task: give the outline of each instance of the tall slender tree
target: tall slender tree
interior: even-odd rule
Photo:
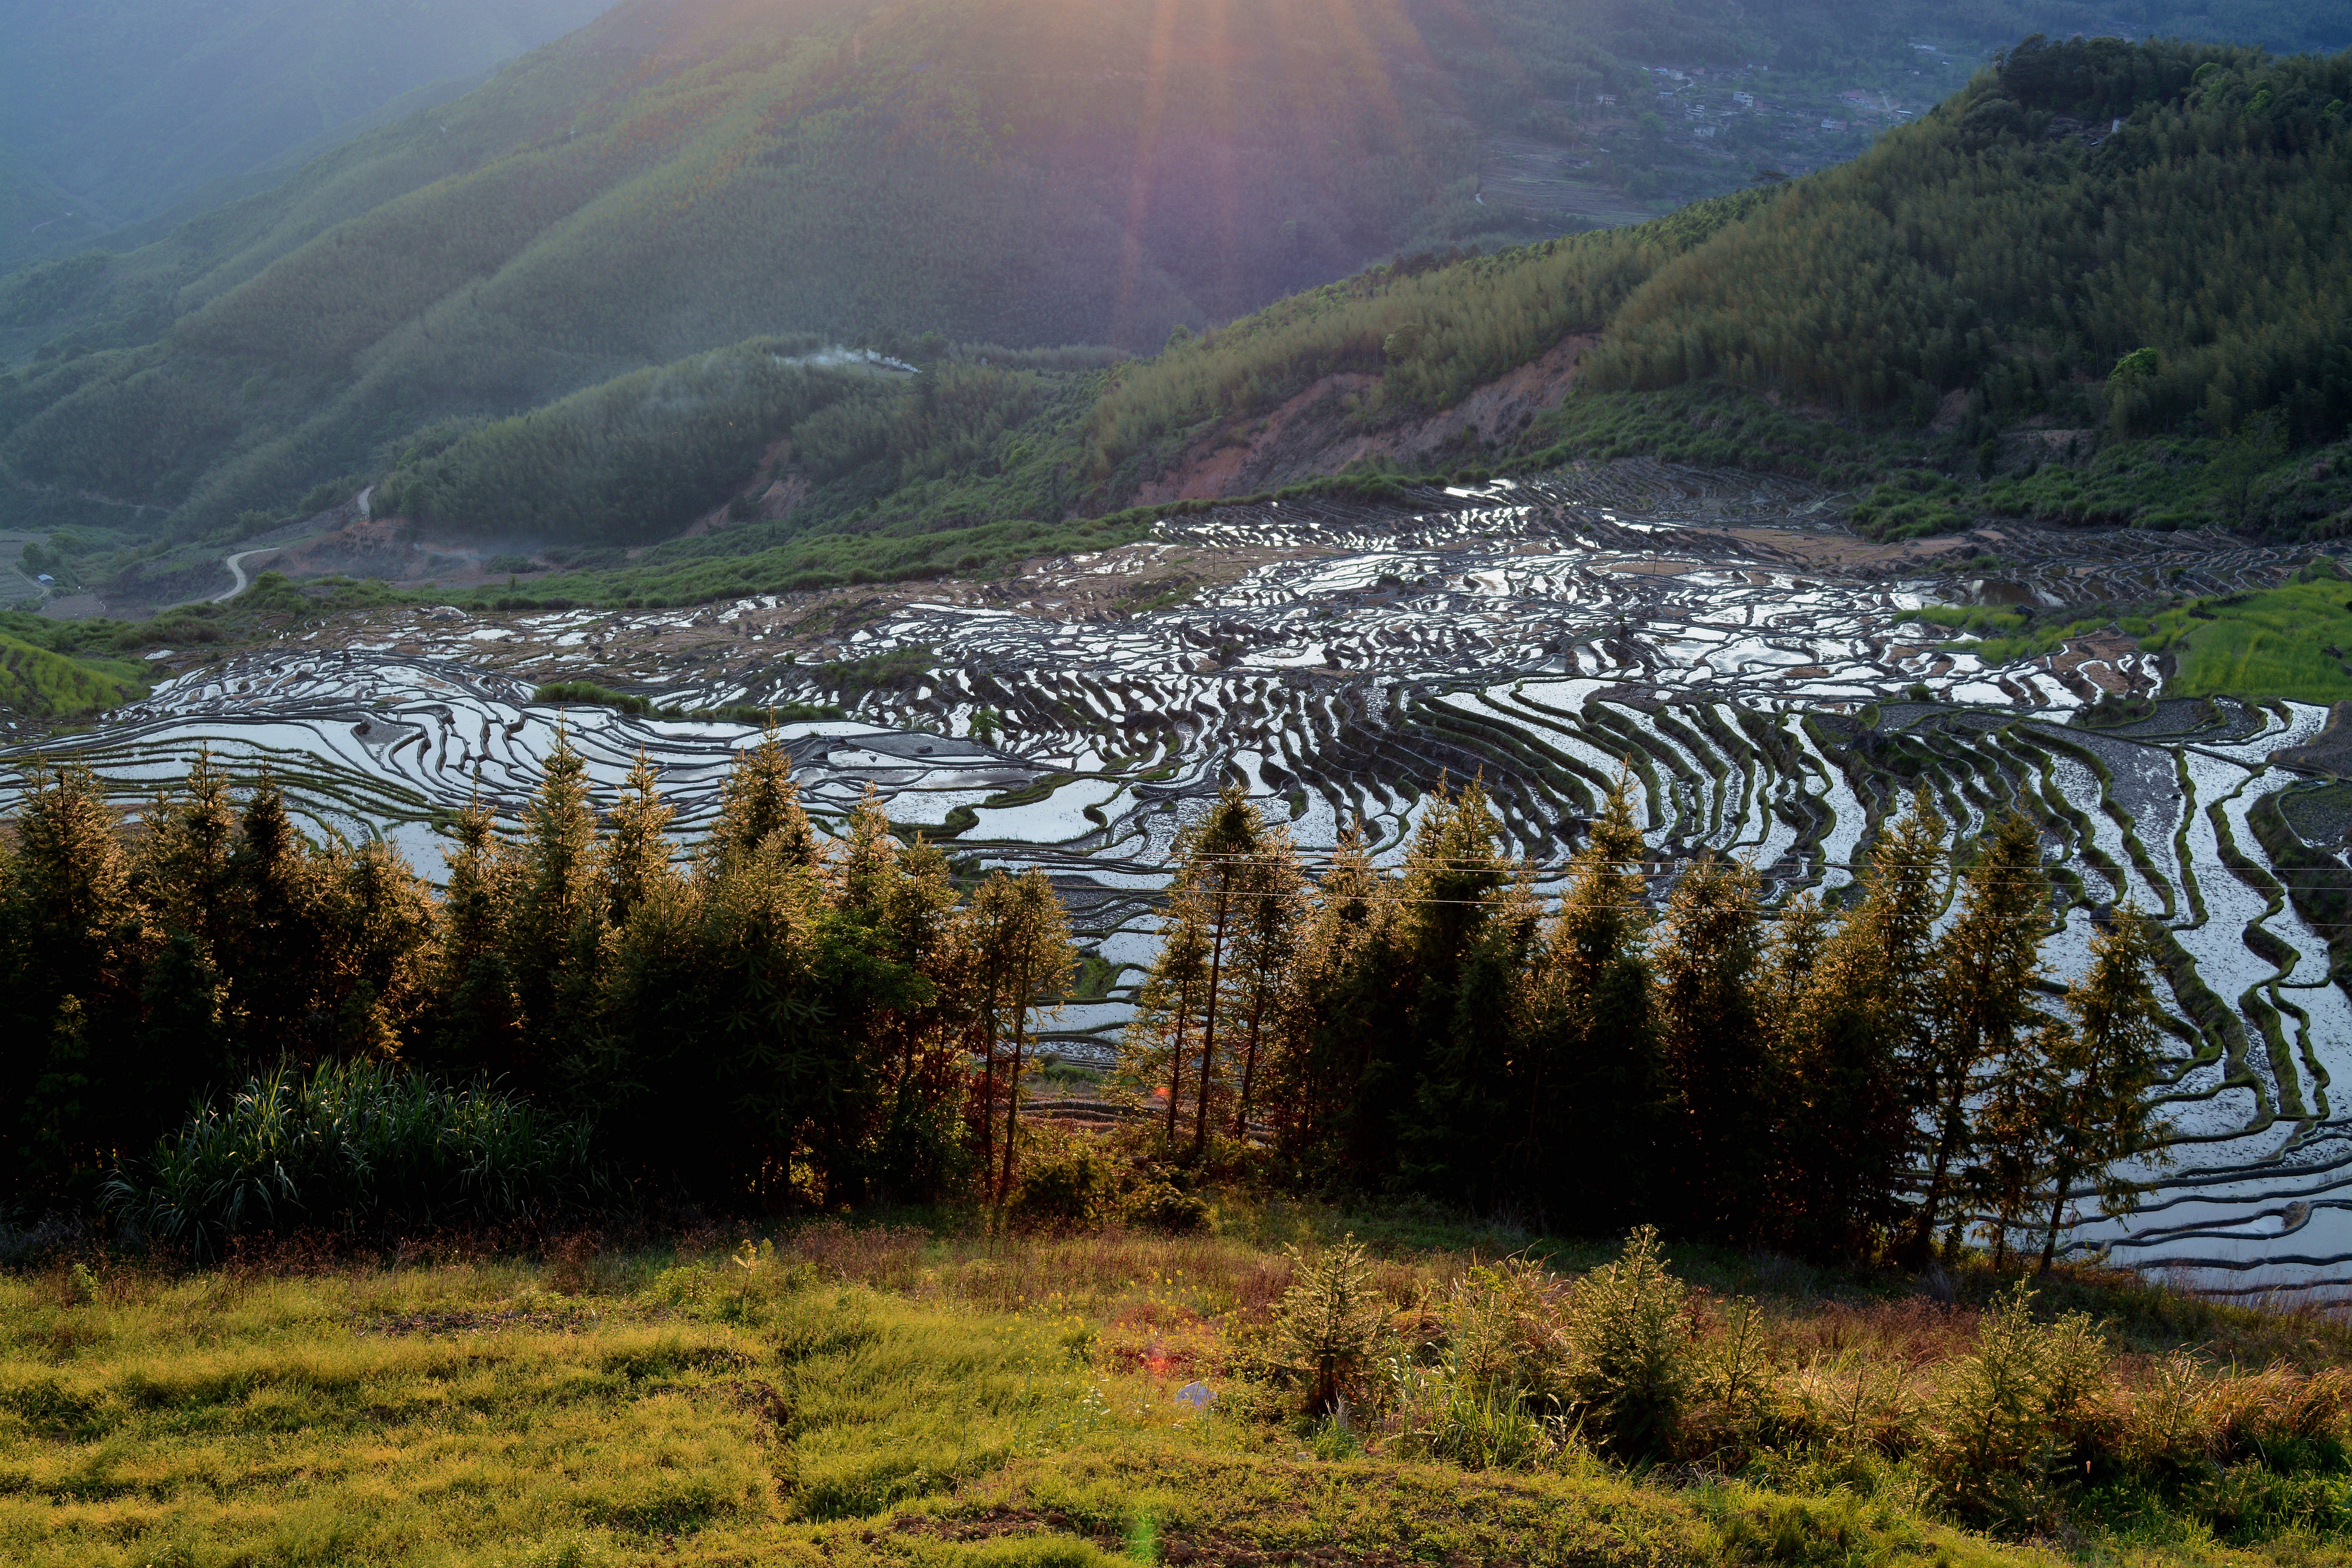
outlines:
[[[996,1191],[1000,1202],[1010,1194],[1015,1169],[1021,1079],[1033,1012],[1057,1007],[1069,986],[1076,963],[1066,910],[1042,869],[1032,868],[1017,879],[995,871],[971,899],[976,938],[990,990],[992,1035],[1008,1045],[1004,1133]]]
[[[1759,1004],[1762,929],[1757,878],[1751,868],[1706,855],[1684,871],[1668,899],[1661,941],[1651,954],[1661,1052],[1673,1096],[1675,1169],[1679,1180],[1684,1222],[1696,1233],[1728,1241],[1745,1240],[1753,1229],[1759,1194],[1771,1163],[1769,1093],[1770,1047]]]
[[[1620,773],[1569,867],[1569,886],[1546,936],[1538,968],[1522,1109],[1525,1124],[1522,1144],[1538,1162],[1532,1173],[1545,1178],[1546,1205],[1554,1215],[1573,1213],[1611,1227],[1646,1209],[1658,1166],[1665,1089],[1644,947],[1651,922],[1644,874],[1649,852],[1635,816],[1631,776]]]
[[[1782,1172],[1776,1230],[1783,1243],[1814,1255],[1872,1256],[1889,1245],[1897,1217],[1897,1194],[1913,1155],[1917,1055],[1931,1020],[1932,929],[1946,895],[1945,826],[1931,799],[1923,792],[1876,837],[1857,903],[1844,911],[1807,964],[1802,954],[1817,937],[1809,917],[1783,937],[1774,957],[1784,984],[1802,973],[1801,988],[1779,1019]]]
[[[1979,1193],[1999,1225],[1998,1242],[2005,1247],[2010,1228],[2027,1224],[2041,1231],[2041,1268],[2051,1268],[2067,1204],[2088,1189],[2106,1215],[2128,1212],[2145,1188],[2144,1174],[2170,1162],[2161,1144],[2169,1129],[2151,1093],[2164,1079],[2163,1012],[2152,980],[2153,942],[2148,919],[2127,902],[2095,920],[2088,966],[2068,988],[2065,1020],[2043,1019],[2001,1063],[1983,1109],[1985,1142],[1994,1150]]]
[[[1924,1254],[1956,1191],[1967,1180],[1968,1165],[1978,1145],[1978,1130],[1969,1110],[1989,1067],[2016,1055],[2032,1036],[2038,1019],[2032,990],[2040,973],[2039,948],[2048,926],[2050,885],[2041,859],[2040,833],[2028,819],[2012,811],[1985,835],[1963,877],[1960,914],[1941,942],[1931,1029],[1916,1078],[1917,1110],[1927,1121],[1927,1179],[1911,1240],[1914,1254]]]
[[[1263,1065],[1269,1024],[1276,1008],[1286,973],[1296,961],[1304,907],[1304,877],[1288,830],[1274,826],[1262,834],[1247,890],[1248,903],[1238,939],[1237,967],[1243,979],[1238,993],[1246,1031],[1235,1098],[1234,1136],[1237,1142],[1246,1138]]]

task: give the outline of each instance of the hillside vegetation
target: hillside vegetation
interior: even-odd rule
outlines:
[[[1121,485],[1213,431],[1230,430],[1339,371],[1370,378],[1343,401],[1354,427],[1437,409],[1576,332],[1599,339],[1579,357],[1574,395],[1516,436],[1462,452],[1476,471],[1635,454],[1798,470],[1843,486],[1880,481],[1853,513],[1862,531],[1885,538],[1958,527],[1982,514],[2173,527],[2217,520],[2310,538],[2352,531],[2352,465],[2340,440],[2352,403],[2347,292],[2352,56],[2276,60],[2243,50],[2031,39],[1921,124],[1892,132],[1856,163],[1767,192],[1700,205],[1658,223],[1436,267],[1391,267],[1299,297],[1120,373],[1090,417],[1092,471]],[[2024,425],[2057,427],[2057,443],[2011,437]]]
[[[1469,201],[1474,142],[1407,23],[1387,8],[1366,8],[1341,29],[1288,5],[1193,16],[1128,0],[1076,13],[1044,0],[884,7],[795,0],[792,4],[626,5],[457,102],[354,142],[270,195],[205,218],[156,248],[109,263],[90,306],[96,339],[123,345],[54,363],[16,390],[0,457],[25,482],[172,507],[214,521],[353,468],[433,414],[510,413],[641,366],[782,329],[846,337],[887,329],[1008,342],[1159,342],[1172,322],[1223,318],[1360,264]]]
[[[517,1563],[848,1564],[866,1568],[1150,1568],[1153,1563],[1505,1563],[1580,1568],[1834,1563],[1843,1568],[2017,1568],[2051,1563],[2050,1536],[2123,1568],[2335,1562],[2347,1538],[2341,1325],[2209,1304],[2108,1279],[2060,1277],[2012,1296],[1973,1269],[1947,1303],[1886,1281],[1637,1241],[1625,1253],[1430,1216],[1235,1199],[1216,1237],[1136,1229],[1013,1234],[899,1214],[609,1241],[575,1232],[519,1252],[444,1237],[431,1259],[324,1257],[303,1241],[248,1250],[234,1270],[192,1271],[123,1252],[51,1253],[0,1277],[0,1550],[28,1568],[341,1560],[499,1568]],[[1348,1394],[1337,1413],[1316,1369],[1328,1362]],[[1648,1452],[1705,1454],[1691,1465],[1654,1463]]]
[[[920,340],[1161,348],[1172,325],[1199,331],[1393,253],[1495,248],[1580,225],[1476,195],[1496,137],[1533,137],[1561,177],[1624,183],[1641,160],[1689,160],[1600,100],[1646,93],[1660,58],[1826,89],[1844,73],[1911,80],[1909,30],[1979,49],[1988,18],[1944,3],[1885,8],[1811,0],[1753,8],[1701,0],[1660,8],[1481,0],[1465,16],[1440,5],[1230,7],[1002,0],[963,6],[844,0],[718,0],[685,8],[629,0],[470,93],[354,138],[270,189],[197,217],[139,249],[68,258],[0,281],[0,352],[31,359],[0,391],[1,513],[45,530],[79,522],[200,536],[256,508],[282,514],[320,483],[364,479],[441,421],[508,417],[610,379],[766,335],[803,333],[913,352]],[[1737,186],[1790,134],[1754,121],[1750,153],[1709,153],[1675,179],[1698,194]],[[1502,352],[1493,343],[1451,372],[1444,321],[1409,348],[1420,396],[1435,395]],[[2232,6],[2196,22],[2297,43],[2314,24],[2300,9]],[[1596,314],[1620,303],[1613,283],[1587,301]]]
[[[2352,56],[2278,59],[2239,48],[2030,39],[1922,122],[1892,132],[1856,163],[1793,183],[1767,201],[1716,202],[1644,228],[1559,241],[1421,274],[1379,273],[1278,306],[1127,374],[1096,416],[1107,458],[1206,416],[1258,414],[1330,369],[1370,371],[1381,378],[1367,405],[1437,406],[1575,331],[1600,334],[1580,363],[1580,386],[1606,392],[1722,384],[1925,426],[1952,393],[1963,395],[1969,442],[2032,416],[2131,437],[2180,426],[2230,433],[2249,416],[2275,409],[2296,444],[2336,437],[2352,405]]]

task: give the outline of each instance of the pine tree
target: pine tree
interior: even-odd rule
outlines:
[[[16,819],[16,839],[0,920],[6,940],[4,1003],[13,1025],[0,1031],[0,1087],[7,1091],[0,1126],[12,1146],[15,1180],[56,1194],[93,1169],[102,1152],[134,1130],[125,1124],[134,1097],[109,1095],[124,1044],[139,1025],[138,1004],[147,933],[131,890],[130,867],[114,819],[94,775],[82,767],[58,768],[24,801]]]
[[[232,862],[234,900],[230,939],[214,961],[228,984],[233,1024],[248,1063],[266,1064],[285,1058],[306,1063],[316,1060],[325,1045],[316,1013],[329,942],[321,924],[320,868],[274,781],[265,775],[247,800],[239,817],[239,846]]]
[[[1276,827],[1264,833],[1251,869],[1247,896],[1250,900],[1239,936],[1236,966],[1243,980],[1239,989],[1246,1034],[1237,1089],[1234,1125],[1235,1141],[1245,1140],[1264,1062],[1263,1056],[1286,973],[1295,961],[1303,913],[1304,876],[1287,830]]]
[[[326,991],[319,1001],[331,1020],[331,1048],[341,1055],[395,1059],[405,1052],[425,1001],[426,973],[436,914],[429,893],[397,850],[374,839],[355,847],[336,846],[331,857],[320,925],[331,942]]]
[[[1206,1152],[1212,1097],[1221,1081],[1219,1026],[1224,1019],[1229,984],[1225,967],[1239,934],[1248,925],[1264,836],[1262,818],[1238,784],[1228,784],[1207,812],[1180,833],[1174,850],[1180,862],[1173,890],[1195,910],[1206,952],[1207,972],[1201,994],[1202,1000],[1200,1061],[1194,1087],[1197,1104],[1193,1125],[1193,1155],[1197,1160]]]
[[[657,886],[676,875],[671,863],[674,847],[667,835],[675,813],[659,796],[656,773],[642,749],[635,758],[600,847],[599,868],[603,880],[608,923],[615,929],[625,926],[635,908]]]
[[[1276,1049],[1268,1100],[1278,1142],[1297,1167],[1322,1175],[1349,1173],[1360,1181],[1365,1168],[1355,1155],[1370,1140],[1363,1121],[1360,1086],[1379,1032],[1394,1015],[1401,966],[1395,960],[1396,908],[1392,885],[1382,882],[1371,864],[1360,821],[1344,828],[1328,865],[1314,889],[1294,956],[1275,1005]]]
[[[459,813],[453,826],[454,847],[445,852],[446,875],[438,942],[432,958],[431,988],[434,1000],[427,1037],[432,1059],[445,1072],[460,1077],[509,1070],[518,1058],[518,1002],[500,942],[516,872],[510,857],[496,838],[490,809],[476,799]]]
[[[1930,1021],[1929,956],[1934,922],[1945,897],[1944,822],[1923,790],[1877,839],[1862,882],[1862,896],[1824,939],[1811,911],[1802,911],[1775,950],[1776,984],[1799,988],[1771,1026],[1779,1047],[1781,1176],[1776,1201],[1777,1228],[1786,1243],[1814,1256],[1872,1256],[1885,1247],[1912,1149],[1916,1066]]]
[[[2039,947],[2046,930],[2050,888],[2042,862],[2039,830],[2020,814],[2011,813],[1986,835],[1963,878],[1961,913],[1943,941],[1935,976],[1934,1026],[1916,1080],[1916,1110],[1928,1119],[1927,1180],[1911,1242],[1915,1254],[1925,1254],[1938,1221],[1964,1176],[1979,1139],[1968,1109],[1988,1067],[2014,1056],[2027,1043],[2037,1017],[2032,988],[2039,973]]]
[[[584,760],[560,731],[539,787],[523,814],[523,835],[514,852],[513,870],[499,924],[497,945],[509,980],[521,1033],[521,1057],[510,1066],[524,1087],[542,1091],[551,1084],[557,1065],[593,1026],[593,1002],[601,982],[610,897],[599,876],[601,845],[586,784]]]
[[[1173,1155],[1184,1089],[1187,1056],[1203,1005],[1209,973],[1207,922],[1197,900],[1179,889],[1163,910],[1160,923],[1160,946],[1139,990],[1137,1010],[1121,1039],[1122,1075],[1140,1089],[1166,1094],[1163,1153]]]
[[[995,871],[971,898],[975,931],[989,993],[992,1043],[1009,1037],[1004,1135],[996,1190],[1000,1203],[1010,1195],[1015,1166],[1021,1078],[1032,1011],[1055,1006],[1068,989],[1076,963],[1066,910],[1042,870],[1033,868],[1017,879]]]
[[[2163,1014],[2152,980],[2153,942],[2148,918],[2127,902],[2095,919],[2089,967],[2067,990],[2068,1020],[2046,1019],[2003,1063],[1985,1109],[1986,1140],[2000,1156],[1989,1162],[1984,1196],[2000,1223],[2003,1243],[2010,1227],[2034,1221],[2042,1231],[2041,1268],[2051,1268],[2068,1201],[2088,1184],[2106,1215],[2128,1212],[2147,1184],[2124,1167],[2159,1167],[2170,1162],[2161,1144],[2169,1131],[2150,1093],[2164,1079]]]
[[[1520,1104],[1525,1127],[1518,1141],[1536,1172],[1548,1177],[1547,1207],[1554,1214],[1575,1213],[1597,1226],[1611,1226],[1653,1208],[1665,1088],[1643,947],[1650,925],[1643,874],[1648,851],[1635,816],[1630,776],[1620,774],[1570,864],[1568,889],[1545,937],[1530,1008],[1534,1017]]]
[[[1726,1241],[1742,1241],[1751,1231],[1761,1185],[1771,1161],[1768,1092],[1769,1046],[1758,1003],[1762,938],[1757,879],[1751,868],[1706,856],[1684,871],[1668,900],[1662,940],[1651,954],[1661,1050],[1674,1099],[1675,1132],[1670,1141],[1682,1189],[1684,1219],[1697,1233]]]
[[[228,780],[214,763],[208,747],[200,747],[184,782],[184,794],[165,794],[145,817],[146,835],[136,851],[134,879],[151,918],[162,930],[187,933],[207,962],[230,940],[235,857],[238,834],[237,815],[230,798]]]
[[[814,868],[824,859],[824,847],[801,805],[797,784],[791,778],[792,758],[772,726],[753,748],[739,754],[722,784],[720,811],[704,851],[705,874],[713,874],[742,862],[775,840],[776,852],[784,867]]]

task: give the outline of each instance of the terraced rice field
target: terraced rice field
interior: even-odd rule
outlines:
[[[656,763],[688,834],[709,820],[730,754],[758,738],[751,727],[533,706],[538,683],[588,679],[685,708],[841,701],[850,719],[783,728],[812,809],[837,815],[871,784],[898,821],[950,840],[970,867],[1045,865],[1118,983],[1046,1026],[1066,1056],[1107,1055],[1155,945],[1155,908],[1178,827],[1228,778],[1240,778],[1313,858],[1360,819],[1387,858],[1399,858],[1420,803],[1441,779],[1483,778],[1517,853],[1553,878],[1612,777],[1627,769],[1643,795],[1657,878],[1704,849],[1752,858],[1777,892],[1846,885],[1883,817],[1924,786],[1967,835],[2013,805],[2039,819],[2066,906],[2054,979],[2084,952],[2094,913],[2127,896],[2165,919],[2176,1052],[2174,1163],[2142,1211],[2113,1221],[2086,1207],[2070,1240],[2230,1290],[2352,1284],[2352,1117],[2330,1087],[2352,1064],[2352,1008],[2305,909],[2347,876],[2335,816],[2295,805],[2323,786],[2273,759],[2317,736],[2326,712],[2311,705],[2161,699],[2158,665],[2120,638],[2095,639],[2038,660],[1993,667],[1902,612],[1944,602],[2065,604],[2273,586],[2285,559],[2226,536],[1997,531],[1908,552],[1864,546],[1822,520],[1825,498],[1790,483],[1635,464],[1428,495],[1412,510],[1292,503],[1223,508],[1167,524],[1151,542],[1045,563],[1015,584],[933,584],[848,601],[774,595],[688,610],[477,616],[428,609],[325,628],[172,679],[146,701],[41,750],[80,756],[130,798],[168,784],[201,744],[240,771],[268,766],[320,829],[383,835],[437,871],[437,825],[476,792],[509,813],[529,795],[561,729],[609,792],[641,750]],[[844,698],[835,666],[911,647],[929,649],[929,670]],[[2074,721],[2103,690],[2158,697],[2152,717],[2120,730]],[[2000,552],[1998,578],[1934,571],[1933,551]],[[1164,580],[1186,583],[1191,598],[1145,614],[1117,611]]]

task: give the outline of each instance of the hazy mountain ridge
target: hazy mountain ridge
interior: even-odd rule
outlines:
[[[837,341],[1112,342],[1155,351],[1173,323],[1202,330],[1406,245],[1491,247],[1558,220],[1478,196],[1481,145],[1516,125],[1583,141],[1603,163],[1639,142],[1599,89],[1671,79],[1628,57],[1678,46],[1694,69],[1772,50],[1845,71],[1873,47],[1913,57],[1901,30],[1981,25],[1954,6],[1788,5],[1753,14],[1714,0],[1636,11],[1595,3],[1561,13],[1492,0],[1472,14],[1360,6],[1337,25],[1324,11],[1047,5],[1012,0],[959,8],[839,0],[686,5],[631,0],[456,100],[352,139],[279,186],[197,218],[133,253],[52,263],[0,281],[0,344],[33,359],[0,386],[0,452],[9,518],[46,530],[78,521],[128,528],[168,511],[185,538],[218,532],[253,508],[282,516],[322,480],[352,490],[415,449],[632,373],[781,331]],[[1433,407],[1602,320],[1590,310],[1463,363],[1424,329],[1416,363],[1440,372],[1415,404]],[[1114,503],[1101,458],[1020,492],[1066,509]],[[1739,183],[1744,164],[1681,131],[1687,177]],[[1798,135],[1758,120],[1731,141],[1761,148]],[[2246,16],[2291,31],[2305,11],[2282,6]],[[1129,402],[1166,366],[1127,381]],[[657,536],[667,513],[629,531]]]
[[[7,19],[11,46],[0,66],[0,136],[62,201],[58,211],[0,230],[0,262],[49,252],[116,225],[154,216],[220,182],[235,180],[357,123],[427,84],[473,78],[593,18],[610,0],[425,0],[396,8],[353,0],[244,0],[205,6],[154,5],[153,0],[12,0]],[[63,217],[74,212],[67,236],[32,229],[29,223]]]

